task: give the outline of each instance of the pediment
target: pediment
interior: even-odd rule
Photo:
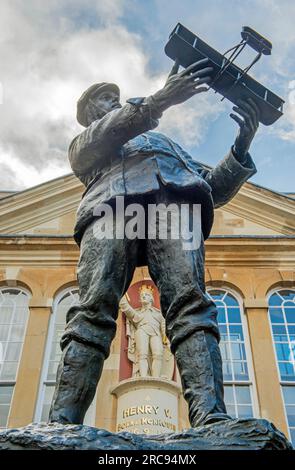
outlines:
[[[84,188],[73,174],[70,174],[0,199],[0,234],[72,235],[75,222],[76,212]],[[219,235],[223,236],[232,235],[294,235],[295,223],[295,202],[293,198],[250,183],[246,183],[232,201],[215,212],[215,220],[212,232],[212,236]]]

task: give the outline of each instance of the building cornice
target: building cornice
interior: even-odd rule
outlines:
[[[255,236],[243,236],[219,237],[210,237],[206,242],[206,266],[223,267],[253,267],[257,268],[268,267],[273,267],[290,270],[294,269],[295,263],[295,236],[267,236],[261,237]],[[51,267],[72,266],[76,266],[79,255],[79,249],[71,236],[40,236],[2,235],[0,238],[0,267],[6,268],[8,266],[37,266],[41,268]]]

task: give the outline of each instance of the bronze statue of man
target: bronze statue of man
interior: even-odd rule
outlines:
[[[119,89],[116,84],[102,83],[92,85],[78,100],[77,119],[86,129],[72,141],[69,150],[69,159],[74,173],[86,187],[78,211],[74,237],[80,248],[78,271],[80,303],[68,311],[66,328],[61,341],[63,353],[57,374],[57,382],[50,413],[50,422],[82,423],[86,412],[93,399],[105,359],[109,356],[111,343],[115,335],[119,303],[131,281],[136,267],[145,264],[160,292],[161,310],[165,318],[167,335],[180,373],[184,395],[188,404],[191,427],[229,418],[223,400],[222,364],[218,342],[220,338],[217,321],[217,308],[206,294],[204,280],[204,240],[209,236],[213,221],[214,208],[222,206],[232,199],[245,181],[255,174],[256,169],[248,150],[258,127],[259,111],[253,100],[243,101],[232,109],[239,114],[230,114],[239,126],[238,136],[224,159],[211,170],[194,160],[179,145],[163,134],[151,131],[156,128],[163,112],[172,106],[183,102],[207,90],[211,80],[212,70],[205,58],[179,72],[179,64],[175,63],[163,88],[150,97],[129,99],[122,108]],[[124,196],[125,203],[155,204],[201,204],[202,220],[202,238],[200,248],[184,251],[181,239],[139,238],[118,237],[99,239],[94,235],[94,208],[101,203],[113,204],[117,196]],[[120,217],[114,223],[126,225],[126,219]]]

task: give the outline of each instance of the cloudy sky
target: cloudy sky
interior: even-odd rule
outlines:
[[[251,151],[259,172],[251,181],[278,191],[294,192],[295,156],[295,0],[54,0],[0,0],[0,79],[3,98],[0,107],[0,190],[17,190],[27,188],[70,172],[67,156],[67,148],[73,137],[82,130],[75,119],[77,97],[92,83],[103,81],[115,81],[121,88],[123,102],[130,96],[147,96],[162,87],[172,63],[163,51],[169,35],[178,20],[219,51],[224,51],[239,41],[241,27],[248,24],[273,42],[273,53],[271,57],[265,57],[254,67],[253,76],[286,100],[284,116],[273,126],[267,127],[261,125]],[[213,166],[226,154],[235,137],[238,127],[229,116],[231,105],[225,100],[220,103],[220,96],[210,91],[166,112],[158,129],[176,140],[198,160]],[[239,64],[244,66],[255,54],[251,51]]]

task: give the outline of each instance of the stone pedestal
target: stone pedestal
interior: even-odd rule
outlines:
[[[153,435],[169,433],[178,431],[178,406],[181,389],[177,383],[169,380],[159,378],[147,377],[142,377],[138,378],[133,378],[120,382],[116,387],[112,389],[112,393],[117,397],[117,424],[116,428],[117,432],[126,431],[136,434]]]

